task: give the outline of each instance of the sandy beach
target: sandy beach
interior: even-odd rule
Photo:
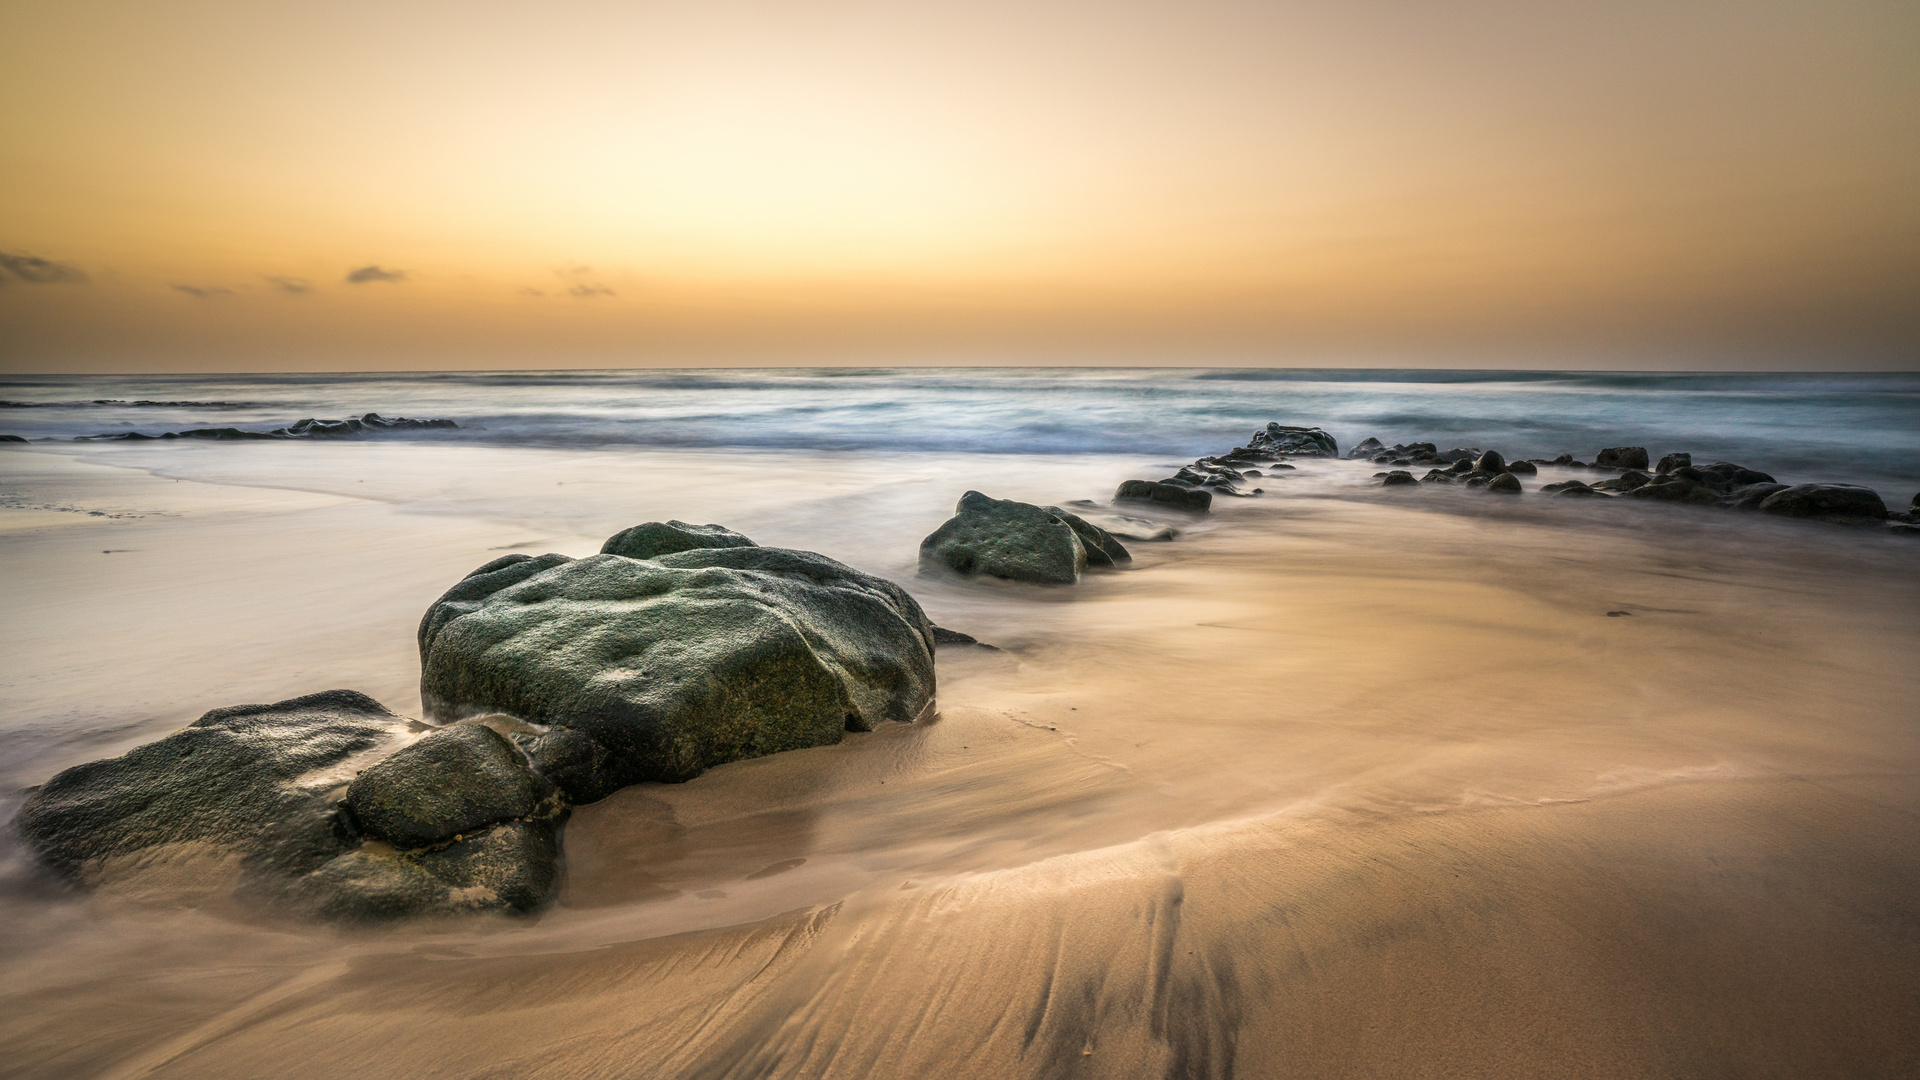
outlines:
[[[729,524],[764,542],[816,550],[905,583],[936,620],[1001,647],[941,650],[937,716],[820,747],[722,766],[684,785],[639,784],[573,813],[560,902],[542,915],[358,929],[287,924],[232,904],[217,865],[156,865],[92,894],[65,893],[10,858],[0,1076],[148,1077],[341,1076],[1899,1076],[1920,1066],[1919,666],[1920,579],[1909,542],[1877,533],[1660,506],[1499,505],[1451,491],[1387,498],[1357,462],[1304,462],[1282,497],[1231,501],[1173,543],[1135,543],[1135,565],[1064,591],[915,579],[913,545],[966,487],[1039,502],[1095,497],[1149,462],[1122,458],[531,450],[365,444],[9,451],[0,541],[15,596],[6,629],[9,800],[56,769],[162,736],[210,707],[349,686],[419,716],[413,622],[445,585],[504,549],[585,554],[619,526],[667,516]]]

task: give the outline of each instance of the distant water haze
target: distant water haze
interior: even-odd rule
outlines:
[[[223,0],[11,5],[0,73],[0,370],[312,370],[757,363],[1068,362],[1669,367],[1914,367],[1920,336],[1920,149],[1914,5],[1851,0],[1801,6],[1623,0],[1584,4],[1191,3],[929,4],[615,3],[266,6]]]
[[[1904,506],[1920,485],[1920,377],[1909,374],[1730,374],[1112,369],[833,369],[614,371],[120,378],[36,376],[0,380],[0,434],[55,439],[231,426],[264,432],[309,417],[334,419],[366,413],[455,420],[459,429],[382,434],[380,440],[511,446],[862,450],[912,454],[1162,455],[1169,464],[1236,445],[1268,420],[1325,426],[1344,450],[1366,437],[1494,449],[1510,457],[1593,456],[1601,447],[1642,444],[1654,455],[1685,450],[1698,461],[1729,460],[1796,482],[1851,482],[1876,486],[1890,506]]]

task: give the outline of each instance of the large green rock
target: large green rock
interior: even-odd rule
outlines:
[[[16,825],[42,861],[63,873],[84,878],[104,860],[174,844],[204,845],[238,854],[254,873],[276,868],[306,870],[337,853],[347,843],[337,835],[327,795],[343,778],[329,773],[353,755],[403,736],[409,724],[369,697],[349,690],[334,690],[267,705],[248,705],[213,710],[181,731],[117,757],[78,765],[54,776],[25,800]]]
[[[171,884],[170,867],[234,860],[236,894],[268,907],[323,918],[358,920],[537,909],[551,899],[559,874],[554,824],[567,807],[503,737],[475,724],[434,732],[363,770],[347,784],[357,754],[372,755],[411,732],[414,726],[362,694],[339,689],[279,703],[214,710],[185,730],[115,758],[81,765],[58,774],[29,797],[16,823],[40,861],[85,887],[154,872]],[[336,798],[345,784],[345,813]]]
[[[583,802],[617,786],[645,780],[682,781],[723,762],[838,741],[846,730],[869,730],[882,720],[911,721],[929,704],[934,691],[932,626],[917,604],[898,586],[816,554],[773,547],[691,549],[642,560],[606,553],[572,561],[559,556],[490,562],[428,610],[421,627],[423,701],[429,715],[444,720],[497,711],[551,729],[523,743],[537,765],[552,761],[569,796]]]
[[[1054,510],[1009,500],[995,500],[977,491],[968,491],[959,499],[955,515],[922,541],[919,554],[922,569],[944,570],[970,576],[977,574],[1039,584],[1075,584],[1088,564],[1088,553],[1075,528]]]

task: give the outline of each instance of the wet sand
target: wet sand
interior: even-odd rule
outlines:
[[[766,543],[812,548],[905,582],[936,619],[1005,649],[942,651],[937,718],[717,770],[684,785],[640,785],[577,811],[566,829],[567,881],[557,907],[535,920],[488,919],[357,931],[266,922],[204,891],[183,907],[176,874],[74,897],[14,869],[0,954],[0,1076],[106,1076],[1901,1076],[1920,1067],[1920,551],[1895,537],[1691,510],[1369,491],[1362,466],[1308,465],[1262,500],[1235,500],[1179,543],[1133,545],[1136,566],[1061,592],[914,580],[912,547],[966,487],[1046,503],[1102,495],[1144,463],[1115,459],[766,456],[348,446],[10,453],[0,465],[23,507],[0,511],[0,556],[21,588],[2,643],[21,663],[5,684],[8,785],[161,735],[215,706],[349,685],[417,716],[412,621],[449,582],[506,546],[584,554],[615,529],[652,516],[724,522]]]

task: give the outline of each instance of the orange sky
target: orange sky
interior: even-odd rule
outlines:
[[[13,371],[318,369],[737,363],[1069,362],[1691,367],[1912,367],[1920,364],[1920,4],[1824,2],[1098,3],[275,3],[210,0],[0,3],[0,368]]]

